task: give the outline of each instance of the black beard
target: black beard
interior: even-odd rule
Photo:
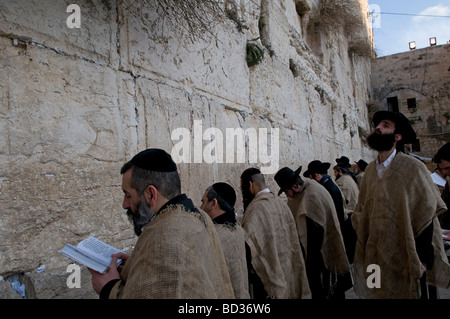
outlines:
[[[395,141],[395,135],[394,133],[390,134],[381,134],[374,132],[368,136],[367,141],[370,147],[375,150],[378,151],[386,151],[390,150],[394,147]]]
[[[251,193],[249,189],[243,188],[242,191],[243,201],[244,213],[248,206],[254,198],[255,196]]]
[[[144,196],[142,196],[141,204],[139,208],[137,213],[135,213],[130,209],[128,209],[126,213],[128,217],[128,218],[133,225],[135,234],[139,237],[142,232],[142,229],[156,216],[153,210],[147,203],[145,200]]]

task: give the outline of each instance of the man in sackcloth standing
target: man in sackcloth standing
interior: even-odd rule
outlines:
[[[357,182],[350,174],[347,168],[342,167],[337,165],[332,169],[334,170],[335,180],[336,185],[339,187],[345,200],[345,208],[346,216],[353,213],[354,208],[356,205],[359,194],[359,188]]]
[[[437,216],[445,210],[445,205],[441,198],[437,187],[433,184],[429,171],[423,163],[415,158],[398,151],[402,149],[403,145],[415,141],[416,135],[408,120],[403,114],[386,111],[379,111],[374,114],[373,119],[375,130],[367,139],[369,146],[378,152],[377,158],[367,166],[356,207],[352,217],[352,222],[357,234],[357,241],[354,260],[355,282],[354,286],[356,294],[365,298],[428,298],[426,280],[431,285],[448,288],[450,280],[449,267],[443,247],[441,231]],[[377,266],[368,270],[369,265]]]
[[[236,194],[234,188],[228,184],[221,181],[210,186],[205,190],[200,208],[204,210],[211,218],[215,226],[221,243],[235,296],[238,299],[250,299],[249,291],[246,252],[245,233],[243,229],[237,222],[234,207],[236,200]]]
[[[249,276],[254,298],[258,299],[262,297],[268,298],[285,299],[311,298],[302,251],[295,224],[292,214],[284,201],[270,191],[265,184],[264,176],[257,168],[249,168],[241,174],[241,188],[243,196],[245,210],[242,222],[242,226],[246,232],[246,239],[251,251],[251,265],[264,286],[258,290],[254,284],[253,277]]]
[[[133,222],[135,231],[139,237],[131,256],[121,253],[113,255],[110,269],[105,275],[91,270],[93,287],[96,292],[100,294],[100,298],[156,298],[186,299],[205,298],[235,298],[218,235],[210,218],[205,212],[194,207],[192,201],[181,193],[181,184],[176,165],[169,154],[162,150],[153,148],[140,152],[122,167],[122,189],[124,193],[123,205]],[[115,266],[118,257],[126,261],[123,269],[119,272]]]
[[[446,181],[441,197],[446,205],[448,210],[439,216],[440,225],[444,229],[450,230],[450,189],[449,185],[450,181],[450,141],[440,148],[436,154],[433,158],[433,162],[437,164],[439,171]]]
[[[331,196],[324,187],[312,180],[303,181],[299,175],[301,166],[295,172],[287,167],[281,169],[275,174],[275,179],[280,188],[279,195],[284,191],[288,199],[288,205],[295,219],[299,238],[306,251],[305,263],[310,287],[313,299],[345,299],[345,290],[339,286],[339,281],[343,281],[345,273],[350,279],[350,270],[338,219],[333,201]],[[351,288],[351,283],[346,289]]]
[[[322,162],[319,160],[313,160],[308,165],[308,169],[304,172],[303,176],[315,180],[320,184],[328,191],[332,198],[334,203],[343,238],[347,256],[349,263],[353,264],[354,249],[356,242],[356,235],[351,222],[351,214],[348,214],[350,210],[346,210],[345,199],[340,189],[333,181],[328,173],[328,169],[330,168],[331,164],[327,162]]]

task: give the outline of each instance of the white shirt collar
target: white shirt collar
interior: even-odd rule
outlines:
[[[269,188],[266,188],[262,190],[257,193],[257,195],[261,193],[270,193],[270,192]]]
[[[378,165],[383,165],[384,167],[388,167],[392,161],[395,156],[397,152],[396,149],[394,149],[390,156],[382,163],[379,163],[379,160],[377,156],[376,163]]]
[[[391,154],[384,162],[380,163],[378,158],[377,156],[376,163],[376,168],[378,173],[378,177],[381,178],[388,167],[391,163],[395,156],[397,152],[395,148],[394,150]]]

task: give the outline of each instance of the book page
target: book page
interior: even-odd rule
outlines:
[[[85,255],[81,252],[75,247],[69,244],[66,244],[59,252],[77,262],[100,273],[106,273],[109,268],[109,266],[102,265],[102,264],[92,259],[88,256]]]
[[[444,187],[446,183],[446,180],[441,177],[440,175],[435,172],[431,174],[431,177],[434,183],[440,186]]]
[[[122,251],[109,245],[91,236],[84,240],[80,242],[77,246],[81,251],[87,254],[99,262],[108,267],[111,262],[111,255]],[[122,260],[118,260],[118,264],[120,264]]]

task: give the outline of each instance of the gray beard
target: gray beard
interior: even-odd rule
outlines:
[[[141,201],[141,203],[137,213],[135,213],[130,209],[127,210],[127,215],[130,222],[133,225],[135,234],[139,237],[142,232],[144,227],[152,220],[156,217],[156,215],[153,210],[147,203],[144,196],[142,196]]]

